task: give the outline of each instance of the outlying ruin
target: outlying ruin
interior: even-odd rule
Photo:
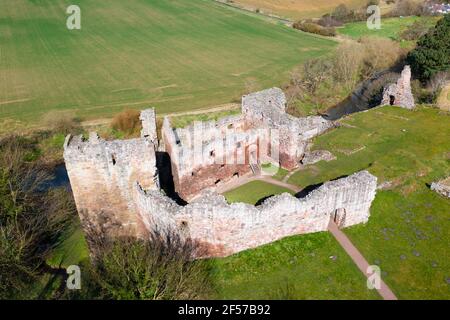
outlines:
[[[92,132],[88,138],[67,136],[64,146],[64,157],[78,211],[85,231],[110,237],[127,236],[145,237],[150,232],[160,234],[175,234],[198,244],[198,257],[225,256],[292,235],[326,230],[331,218],[341,227],[367,222],[369,216],[369,208],[375,196],[376,178],[366,171],[325,183],[301,199],[286,193],[266,199],[261,205],[256,206],[240,203],[228,204],[224,197],[213,192],[216,186],[245,174],[259,174],[261,164],[269,162],[290,170],[298,166],[304,156],[309,140],[333,127],[333,123],[318,116],[303,118],[295,118],[285,112],[286,99],[283,92],[276,87],[242,97],[242,114],[207,122],[199,122],[185,128],[172,128],[169,119],[165,118],[159,142],[156,132],[155,112],[152,108],[141,112],[142,129],[140,138],[127,140],[105,141]],[[179,205],[160,190],[159,170],[156,159],[156,150],[169,154],[175,190],[184,200],[191,201],[186,206]]]
[[[405,66],[397,82],[386,87],[383,92],[383,97],[381,105],[393,105],[402,107],[408,109],[415,109],[415,104],[414,99],[411,88],[411,71],[410,66]]]

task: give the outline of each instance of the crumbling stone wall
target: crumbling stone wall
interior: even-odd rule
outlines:
[[[156,145],[157,144],[157,140],[156,119],[155,111],[152,107],[151,109],[142,110],[139,118],[141,121],[142,126],[141,135],[142,138],[146,138],[151,141]]]
[[[447,178],[440,181],[434,182],[431,185],[431,190],[432,190],[440,194],[445,197],[450,198],[450,177]]]
[[[282,90],[278,88],[272,88],[267,90],[262,91],[243,96],[242,101],[242,112],[247,126],[254,128],[268,128],[277,130],[279,134],[279,162],[280,166],[286,169],[291,170],[297,167],[306,150],[309,140],[316,136],[321,134],[334,126],[334,123],[319,116],[312,116],[304,118],[297,118],[290,115],[285,112],[286,102],[286,98]]]
[[[138,211],[148,230],[164,234],[174,232],[194,241],[202,247],[201,256],[220,257],[275,241],[287,236],[322,231],[326,231],[330,218],[334,219],[343,227],[367,222],[370,214],[370,207],[376,192],[376,177],[364,170],[348,177],[326,183],[303,198],[299,199],[287,193],[269,198],[259,206],[254,206],[242,203],[228,204],[223,196],[210,193],[185,206],[179,206],[172,200],[157,191],[145,191],[136,184],[136,200]]]
[[[331,217],[342,227],[367,222],[369,215],[369,209],[375,195],[376,178],[365,170],[348,177],[326,183],[305,197],[299,199],[287,193],[267,199],[261,206],[254,206],[242,203],[228,204],[223,196],[209,192],[183,207],[160,192],[157,173],[155,151],[158,146],[156,135],[155,114],[153,110],[145,110],[141,115],[143,128],[140,139],[105,141],[92,132],[87,140],[80,136],[67,136],[64,146],[64,159],[78,210],[86,233],[94,232],[104,237],[128,236],[145,237],[150,231],[162,234],[175,232],[183,238],[192,240],[199,245],[198,257],[215,256],[224,256],[277,240],[290,235],[322,231],[326,230]],[[298,136],[308,139],[328,128],[330,123],[314,117],[298,119],[283,114],[284,99],[282,95],[275,95],[276,100],[267,100],[274,95],[264,93],[250,97],[242,104],[246,106],[241,115],[223,118],[216,122],[196,124],[202,126],[204,139],[198,150],[193,149],[192,133],[193,127],[173,130],[168,119],[164,121],[162,132],[166,147],[172,158],[172,166],[181,190],[200,192],[208,187],[213,179],[220,177],[228,178],[234,170],[240,174],[249,171],[248,164],[221,171],[220,164],[213,164],[212,159],[221,155],[231,156],[214,145],[215,141],[230,142],[212,138],[223,135],[233,125],[233,134],[241,144],[241,148],[231,149],[235,158],[238,152],[248,153],[247,147],[261,147],[261,135],[254,132],[252,126],[264,132],[270,129],[287,125],[296,128]],[[261,99],[273,114],[271,119],[263,108],[258,110],[253,104],[254,99]],[[208,164],[187,161],[192,156],[206,155],[209,160]],[[301,147],[295,146],[285,152],[295,152],[289,156],[296,158]],[[271,157],[271,153],[266,151],[261,155]],[[293,138],[285,135],[284,140]]]
[[[137,139],[106,141],[98,137],[97,133],[91,133],[88,140],[80,136],[67,136],[64,145],[64,159],[78,211],[82,222],[86,230],[109,235],[141,235],[146,232],[136,210],[134,199],[134,186],[137,180],[146,189],[158,189],[158,181],[155,154],[155,141],[150,140],[151,134]]]
[[[411,71],[410,66],[405,66],[402,72],[400,77],[397,82],[386,87],[383,92],[383,97],[381,105],[394,105],[402,107],[408,109],[414,109],[415,105],[414,98],[411,89]]]
[[[286,99],[282,90],[277,87],[243,96],[242,101],[242,114],[223,118],[217,121],[199,122],[185,128],[172,128],[169,119],[165,119],[162,130],[162,137],[165,147],[171,158],[175,189],[182,198],[189,200],[208,187],[214,189],[217,184],[259,169],[250,165],[252,159],[255,163],[270,162],[276,162],[282,167],[290,170],[298,166],[304,154],[309,140],[334,126],[332,122],[318,116],[303,118],[297,118],[285,113]],[[203,140],[201,145],[194,145],[197,138]],[[199,137],[194,136],[200,127],[202,133]]]
[[[255,133],[243,129],[242,117],[240,115],[223,118],[218,121],[200,122],[185,128],[172,129],[168,117],[163,122],[162,135],[166,150],[170,155],[175,188],[177,193],[185,200],[189,200],[206,188],[213,188],[217,185],[250,172],[249,148],[256,149],[256,157],[259,144],[258,137]],[[194,131],[202,133],[196,137]]]

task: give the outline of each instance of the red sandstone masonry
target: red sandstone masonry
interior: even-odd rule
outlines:
[[[203,190],[207,188],[214,189],[217,182],[228,181],[237,173],[241,175],[250,171],[249,162],[251,150],[256,150],[255,158],[259,163],[268,162],[274,162],[286,169],[291,170],[297,167],[305,152],[309,140],[334,126],[332,122],[319,117],[296,118],[285,113],[286,97],[280,88],[274,88],[246,95],[242,99],[242,114],[223,118],[216,121],[202,122],[183,128],[173,129],[168,118],[163,121],[162,136],[166,150],[170,155],[175,188],[181,197],[188,200],[195,197]],[[200,150],[196,150],[193,142],[199,139],[194,136],[194,131],[201,127],[203,133],[200,138],[202,143]],[[238,161],[238,154],[244,154],[246,167]],[[196,157],[205,159],[203,163],[195,163]],[[229,141],[233,142],[230,149],[225,147]],[[221,144],[221,152],[217,150],[217,142]],[[225,161],[225,166],[216,165]],[[226,162],[225,158],[235,160]]]
[[[223,196],[211,193],[205,195],[182,208],[159,191],[155,152],[157,146],[156,135],[155,115],[153,110],[144,110],[141,115],[143,130],[139,139],[106,141],[91,133],[88,141],[80,137],[67,136],[64,147],[64,157],[76,203],[84,228],[93,227],[109,237],[125,235],[140,237],[151,231],[174,232],[201,245],[207,252],[198,256],[224,256],[280,239],[287,236],[326,230],[330,215],[337,215],[340,225],[347,226],[368,221],[370,206],[375,196],[376,178],[366,171],[335,181],[328,182],[303,199],[298,199],[289,194],[272,197],[257,207],[241,203],[227,204]],[[255,150],[259,161],[277,161],[287,168],[296,167],[303,154],[309,139],[332,127],[333,123],[318,117],[296,118],[284,113],[285,97],[280,89],[273,88],[243,97],[242,114],[221,119],[214,123],[203,123],[205,140],[200,151],[192,150],[191,128],[173,130],[168,119],[164,120],[162,135],[167,151],[170,155],[175,186],[184,195],[190,197],[214,185],[217,180],[231,179],[235,173],[243,174],[249,171],[249,150]],[[234,129],[241,146],[231,150],[231,154],[220,153],[213,142],[213,137],[223,134],[231,125]],[[279,160],[271,148],[264,148],[264,139],[255,129],[268,133],[271,129],[279,129]],[[244,152],[244,164],[219,166],[214,161],[216,156],[236,156]],[[199,155],[207,155],[208,162],[200,164],[188,161],[195,152]]]
[[[223,196],[212,193],[208,193],[186,206],[179,206],[171,200],[157,191],[143,191],[140,187],[136,186],[136,201],[139,212],[148,230],[152,230],[161,233],[170,233],[174,232],[201,244],[208,251],[202,253],[204,257],[216,256],[221,257],[272,242],[287,236],[322,231],[326,231],[331,216],[340,213],[340,225],[344,227],[367,222],[370,214],[370,207],[376,192],[376,178],[366,171],[362,171],[348,177],[326,183],[303,199],[298,199],[287,193],[269,198],[260,206],[254,206],[242,203],[228,204]]]

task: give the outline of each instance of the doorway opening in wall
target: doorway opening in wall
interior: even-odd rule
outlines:
[[[335,224],[340,228],[344,227],[345,223],[346,215],[346,210],[343,208],[339,208],[341,209],[336,209],[332,217]]]
[[[115,165],[116,165],[116,159],[114,154],[111,155],[112,164]]]
[[[232,177],[235,178],[239,178],[239,173],[237,172],[235,172]]]
[[[395,96],[393,95],[391,95],[389,96],[390,100],[390,104],[391,106],[394,105],[395,101]]]

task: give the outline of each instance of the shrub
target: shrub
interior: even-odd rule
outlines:
[[[90,290],[100,295],[91,298],[122,299],[132,300],[139,299],[161,300],[206,298],[212,291],[210,280],[210,262],[206,260],[192,260],[192,256],[197,249],[192,243],[183,241],[175,236],[164,238],[155,235],[148,240],[140,240],[128,238],[117,239],[112,241],[99,244],[98,252],[89,271],[88,278],[92,281]]]
[[[342,22],[335,19],[328,14],[323,16],[317,22],[320,26],[325,27],[338,27],[343,25],[343,23]]]
[[[76,211],[73,199],[66,190],[60,190],[44,191],[43,188],[49,180],[49,176],[44,168],[37,163],[26,161],[31,146],[29,141],[21,137],[14,136],[5,138],[0,141],[0,299],[11,298],[28,298],[30,294],[30,289],[37,279],[43,272],[43,268],[49,255],[58,242],[60,237],[67,228],[72,217],[76,215]]]
[[[447,84],[448,80],[450,79],[449,72],[444,72],[440,71],[442,72],[435,73],[426,84],[426,90],[428,91],[431,98],[427,103],[435,103],[441,92],[443,87]]]
[[[66,134],[74,132],[79,131],[80,127],[80,119],[76,117],[74,113],[66,111],[52,111],[42,116],[42,123],[48,128],[53,131],[60,133]]]
[[[310,22],[297,22],[293,24],[294,29],[295,28],[305,32],[317,34],[324,36],[334,36],[336,35],[336,31],[334,28],[330,27],[323,27],[318,24]]]
[[[352,87],[358,82],[362,62],[365,56],[364,55],[363,49],[361,44],[342,43],[337,49],[335,54],[333,58],[333,78],[337,81],[342,83],[347,86]]]
[[[416,40],[426,34],[429,29],[429,26],[425,23],[427,22],[419,20],[417,21],[416,21],[405,29],[400,35],[400,39],[411,41],[412,40]]]
[[[429,90],[423,87],[421,83],[418,79],[414,79],[416,80],[411,81],[411,87],[414,98],[416,102],[416,103],[425,104],[431,104],[435,98],[432,92]]]
[[[420,15],[422,12],[421,6],[417,1],[411,0],[397,0],[395,4],[395,6],[391,13],[391,15],[396,16],[405,16]]]
[[[422,82],[426,82],[428,80],[435,74],[441,71],[447,71],[450,67],[450,15],[447,15],[438,21],[435,27],[430,29],[427,33],[420,38],[417,43],[417,47],[408,54],[407,60],[411,67],[415,76],[419,78]]]
[[[397,62],[402,59],[402,51],[398,43],[389,39],[374,37],[364,37],[359,40],[363,48],[364,55],[362,68],[362,72],[363,78],[367,78],[373,75],[375,72],[390,68],[396,65]]]
[[[120,131],[124,133],[129,136],[134,136],[138,135],[141,129],[141,123],[139,119],[140,113],[139,111],[132,109],[128,109],[116,115],[113,119],[111,123],[111,127],[115,130]]]
[[[351,14],[351,12],[345,4],[339,4],[334,10],[331,15],[331,17],[339,21],[343,21],[342,22],[346,21]]]

